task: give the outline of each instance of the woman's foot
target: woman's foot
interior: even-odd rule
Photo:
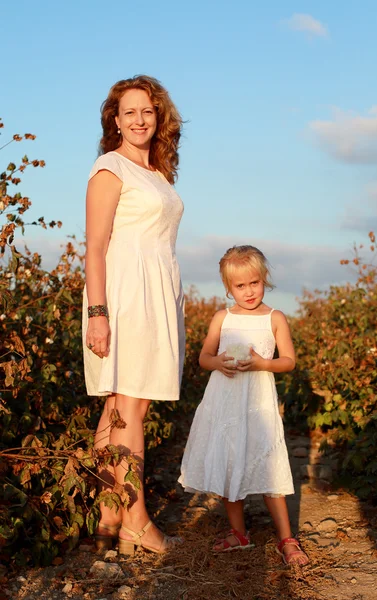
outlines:
[[[279,542],[276,549],[278,553],[282,558],[285,565],[291,565],[295,564],[301,566],[307,565],[309,562],[309,558],[302,549],[298,540],[294,538],[285,538]]]
[[[215,553],[226,552],[241,549],[246,549],[255,546],[250,542],[249,533],[247,532],[243,534],[232,528],[227,534],[225,538],[216,540],[216,541],[212,549]]]
[[[122,524],[119,534],[119,552],[122,554],[133,554],[136,547],[140,546],[143,548],[155,553],[163,553],[170,549],[175,545],[183,542],[182,538],[164,535],[150,520],[141,529],[134,526],[130,527]]]
[[[97,550],[112,549],[113,545],[117,540],[121,524],[122,523],[114,524],[107,524],[100,521],[94,535]]]

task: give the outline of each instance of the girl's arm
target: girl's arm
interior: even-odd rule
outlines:
[[[219,346],[221,327],[227,312],[226,310],[219,310],[214,316],[210,324],[209,330],[201,351],[199,359],[199,363],[202,368],[212,371],[214,370],[218,370],[228,377],[232,378],[235,375],[236,367],[226,364],[234,358],[226,355],[225,351],[220,355],[217,354]]]
[[[107,305],[106,292],[106,266],[105,259],[111,233],[114,216],[119,199],[122,186],[121,180],[108,170],[101,170],[89,181],[86,202],[86,248],[85,267],[88,305]],[[103,316],[89,318],[86,344],[93,344],[93,352],[102,357],[108,355],[109,349],[110,330],[107,318]]]
[[[279,358],[273,359],[264,359],[252,349],[250,351],[251,355],[251,359],[247,361],[239,361],[237,368],[242,371],[267,371],[275,373],[282,373],[292,371],[295,367],[295,353],[287,320],[284,314],[280,311],[274,311],[272,315],[272,323],[277,346],[279,355]]]

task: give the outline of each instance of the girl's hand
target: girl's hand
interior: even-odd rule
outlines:
[[[98,316],[89,318],[88,327],[86,337],[86,345],[92,352],[101,358],[109,356],[110,336],[110,328],[108,320],[105,316]]]
[[[249,360],[243,361],[239,360],[237,366],[237,370],[244,372],[247,371],[262,371],[266,370],[265,359],[258,354],[253,348],[250,348],[250,354],[251,356]]]
[[[214,357],[215,370],[218,370],[226,376],[232,379],[236,373],[237,366],[229,364],[229,362],[234,360],[234,358],[230,356],[227,356],[225,350],[223,353]]]

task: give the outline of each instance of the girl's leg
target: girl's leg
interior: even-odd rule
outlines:
[[[131,454],[138,459],[138,476],[142,485],[138,490],[128,483],[124,483],[124,478],[127,471],[127,462],[126,457],[121,463],[115,467],[116,482],[124,487],[130,496],[130,502],[127,508],[122,511],[122,524],[137,534],[148,523],[149,519],[145,504],[143,479],[144,469],[144,438],[143,421],[147,412],[150,400],[134,398],[116,393],[115,402],[115,407],[126,424],[124,429],[113,427],[110,434],[110,443],[124,451],[125,455]],[[163,539],[163,534],[153,524],[142,537],[142,542],[158,549]],[[119,534],[121,539],[132,539],[125,531],[121,530]]]
[[[279,540],[282,540],[286,538],[292,538],[292,534],[290,524],[286,500],[284,496],[276,497],[265,495],[263,498],[266,505],[274,522]],[[298,550],[297,546],[293,544],[286,544],[282,550],[286,558],[287,562],[299,564],[303,565],[308,563],[308,559],[304,552]],[[296,555],[289,561],[289,557],[293,554],[291,553],[296,553]]]
[[[99,449],[104,447],[110,443],[110,415],[115,406],[115,396],[113,395],[107,397],[102,415],[99,421],[95,437],[95,448]],[[97,530],[98,534],[108,535],[108,530],[105,529],[101,530],[101,523],[104,524],[113,526],[121,522],[121,514],[101,503],[100,506],[101,516],[101,520]],[[97,475],[101,478],[98,483],[98,492],[105,491],[111,491],[115,483],[115,473],[114,468],[111,464],[101,468]]]
[[[246,534],[244,514],[244,500],[239,500],[234,502],[230,502],[227,498],[223,498],[224,505],[227,513],[228,519],[232,529],[234,529],[241,533],[242,535]]]
[[[227,498],[223,498],[224,505],[227,513],[228,518],[231,528],[246,537],[246,532],[244,516],[244,500],[239,500],[231,503]],[[234,534],[230,533],[224,538],[217,541],[212,549],[216,552],[223,550],[225,541],[231,546],[239,546],[239,542]]]

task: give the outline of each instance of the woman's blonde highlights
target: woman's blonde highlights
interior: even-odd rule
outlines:
[[[157,121],[156,131],[151,141],[149,160],[151,166],[161,172],[170,183],[174,183],[177,177],[179,158],[178,151],[183,121],[178,111],[166,90],[157,79],[144,75],[139,75],[132,78],[118,81],[110,90],[107,98],[101,106],[101,121],[103,132],[100,142],[99,155],[118,149],[121,145],[122,139],[114,118],[119,115],[119,101],[129,89],[140,89],[147,92],[156,111]]]

